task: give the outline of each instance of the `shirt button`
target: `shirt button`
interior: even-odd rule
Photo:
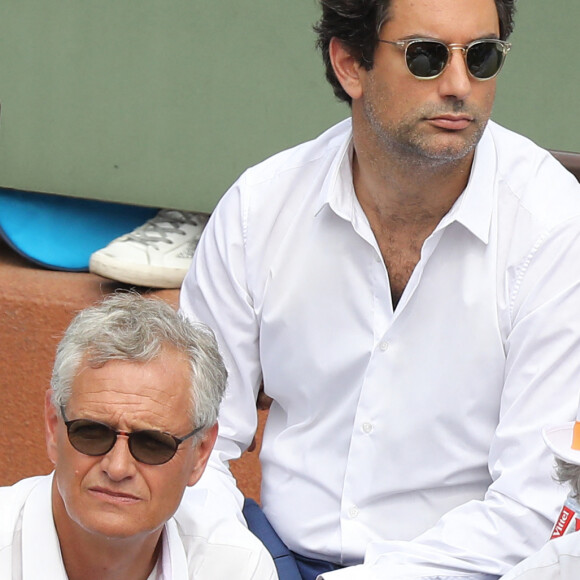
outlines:
[[[389,343],[386,341],[382,341],[379,346],[380,350],[384,352],[388,350],[389,346]]]
[[[358,517],[359,513],[359,509],[355,506],[351,506],[348,511],[349,517],[353,519]]]
[[[373,431],[373,427],[371,423],[367,422],[366,422],[362,424],[362,429],[364,433],[369,434]]]

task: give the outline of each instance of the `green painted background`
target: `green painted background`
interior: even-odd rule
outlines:
[[[314,0],[2,0],[0,7],[0,186],[128,203],[210,211],[219,197],[244,168],[283,148],[312,137],[349,112],[345,106],[336,103],[325,81],[311,26],[319,14]],[[580,151],[580,123],[577,110],[580,74],[577,59],[580,2],[576,0],[520,0],[513,50],[501,78],[494,117],[505,125],[525,133],[546,147]]]
[[[511,38],[513,46],[498,81],[498,94],[493,116],[496,120],[509,127],[528,136],[544,147],[580,152],[580,0],[518,0],[515,31]]]

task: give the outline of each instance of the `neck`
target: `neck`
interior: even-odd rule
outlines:
[[[88,531],[70,518],[60,495],[53,483],[53,515],[68,580],[125,580],[129,578],[137,580],[146,580],[153,569],[161,551],[161,539],[162,529],[149,534],[126,538],[111,538]]]
[[[354,148],[353,167],[353,181],[356,194],[366,214],[373,213],[382,221],[408,225],[419,224],[435,226],[450,209],[467,185],[473,160],[473,152],[462,159],[444,162],[423,158],[419,159],[411,153],[391,150],[387,151],[366,131],[355,129],[356,125],[353,129]]]

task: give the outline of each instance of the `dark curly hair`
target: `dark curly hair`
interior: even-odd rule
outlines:
[[[313,29],[318,36],[317,47],[321,50],[326,72],[326,77],[332,87],[337,98],[350,104],[352,99],[344,90],[335,75],[329,55],[329,47],[331,39],[336,36],[366,70],[370,70],[374,62],[374,54],[378,41],[380,29],[389,17],[390,0],[319,0],[323,15]],[[500,26],[500,38],[505,41],[514,29],[515,0],[495,0]]]

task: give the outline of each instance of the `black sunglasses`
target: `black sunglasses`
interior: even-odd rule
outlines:
[[[129,451],[137,461],[150,465],[161,465],[173,458],[180,444],[200,431],[203,427],[198,427],[184,437],[179,438],[167,433],[155,430],[142,430],[130,432],[118,431],[103,423],[87,419],[67,420],[64,406],[60,406],[61,412],[67,430],[68,438],[72,446],[81,453],[91,456],[99,456],[107,454],[114,446],[119,435],[126,436],[128,440]]]
[[[404,50],[406,63],[408,69],[412,75],[419,79],[434,79],[441,75],[450,61],[452,50],[461,50],[464,56],[468,72],[475,80],[488,80],[494,78],[500,71],[504,63],[507,54],[511,47],[510,43],[497,39],[483,39],[475,40],[466,45],[456,44],[447,44],[442,41],[420,38],[406,40],[392,41],[379,39],[379,42],[394,45]]]

